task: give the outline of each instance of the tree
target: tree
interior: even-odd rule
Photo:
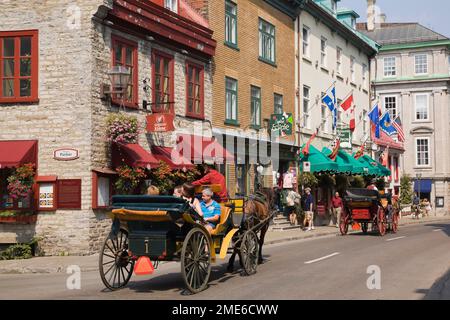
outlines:
[[[404,175],[401,177],[400,184],[400,203],[406,205],[408,205],[412,203],[414,193],[412,187],[412,180],[410,176],[408,175]]]
[[[363,177],[359,175],[352,177],[350,182],[350,186],[353,188],[365,188],[366,184],[366,183]]]

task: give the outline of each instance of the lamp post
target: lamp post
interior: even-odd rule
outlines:
[[[420,180],[422,176],[422,174],[421,173],[417,173],[416,176],[418,180],[418,190],[419,204],[420,202],[421,195],[420,186],[421,188]]]
[[[107,73],[109,77],[111,85],[103,84],[102,83],[101,92],[102,99],[106,99],[110,100],[113,94],[118,94],[122,99],[125,92],[131,79],[131,71],[129,68],[122,66],[114,66]]]

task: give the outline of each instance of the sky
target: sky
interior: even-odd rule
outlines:
[[[450,37],[450,19],[449,15],[450,11],[450,0],[429,0],[425,1],[421,0],[377,0],[377,6],[380,7],[381,12],[387,15],[387,22],[417,22],[445,36]],[[358,22],[365,22],[367,17],[367,0],[341,0],[338,4],[339,7],[344,7],[352,9],[358,13],[361,16],[358,20]]]

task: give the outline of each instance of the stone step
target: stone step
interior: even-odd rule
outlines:
[[[275,226],[271,226],[269,229],[269,231],[285,231],[290,230],[301,229],[301,226],[298,225],[294,226],[288,225],[290,226],[281,226],[283,227]]]

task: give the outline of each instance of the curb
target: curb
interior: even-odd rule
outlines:
[[[16,274],[14,275],[23,274],[51,274],[66,273],[67,271],[68,266],[57,266],[53,267],[43,268],[36,267],[38,268],[32,268],[28,267],[22,268],[13,268],[9,267],[3,268],[0,267],[0,275],[3,274],[11,274],[9,275]],[[82,267],[80,268],[81,272],[85,272],[98,271],[98,267]]]

